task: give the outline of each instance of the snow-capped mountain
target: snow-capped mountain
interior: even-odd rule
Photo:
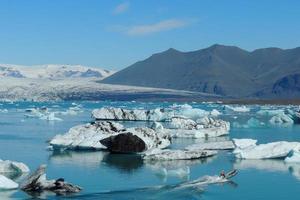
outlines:
[[[4,64],[0,64],[0,78],[7,77],[19,78],[46,79],[53,79],[76,78],[97,78],[102,79],[109,76],[115,72],[113,71],[107,70],[99,68],[94,67],[90,67],[79,65],[56,65],[52,64],[46,65],[26,66],[18,65]]]

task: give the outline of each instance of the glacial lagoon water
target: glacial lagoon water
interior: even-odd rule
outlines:
[[[120,200],[143,199],[190,199],[222,200],[247,199],[299,199],[300,183],[300,164],[287,165],[281,160],[238,160],[228,151],[221,151],[218,155],[208,159],[187,161],[176,161],[172,163],[144,163],[138,155],[110,154],[106,152],[74,152],[54,153],[46,149],[48,140],[57,134],[64,133],[73,126],[91,121],[90,117],[92,109],[104,106],[114,106],[128,108],[144,108],[169,107],[174,103],[106,102],[75,102],[80,106],[80,111],[75,114],[62,115],[56,114],[63,121],[49,121],[36,118],[25,117],[25,109],[35,107],[47,107],[52,112],[65,111],[74,106],[69,102],[37,103],[29,102],[17,102],[13,103],[1,103],[0,108],[0,159],[5,160],[9,159],[26,163],[32,171],[42,163],[47,164],[47,176],[54,179],[61,177],[84,188],[81,193],[69,196],[44,195],[38,198],[51,199],[116,199]],[[216,109],[224,113],[218,117],[231,122],[230,138],[250,138],[257,139],[259,143],[263,143],[282,140],[289,141],[300,141],[300,125],[284,127],[268,125],[269,116],[260,116],[255,113],[263,107],[255,105],[249,106],[252,111],[243,113],[223,111],[223,104],[205,104],[192,103],[193,107],[208,110]],[[216,175],[223,169],[227,171],[234,168],[238,169],[239,173],[231,183],[212,185],[201,188],[174,189],[174,185],[206,175]],[[191,173],[187,176],[167,176],[161,171],[164,164],[181,167],[189,167]],[[0,199],[35,199],[21,191],[0,191]],[[191,139],[177,139],[173,141],[172,148],[180,148],[198,141]],[[252,116],[265,123],[264,125],[246,124]],[[148,124],[142,123],[126,122],[125,126],[143,126]],[[271,109],[280,109],[278,106]]]

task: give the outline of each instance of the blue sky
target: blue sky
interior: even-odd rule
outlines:
[[[121,69],[139,60],[143,60],[153,54],[172,47],[182,51],[190,51],[207,47],[216,43],[228,45],[235,45],[250,50],[258,48],[274,46],[284,48],[292,48],[300,46],[300,1],[296,0],[173,0],[130,0],[126,1],[108,0],[0,0],[0,63],[32,65],[39,64],[79,64],[100,67],[110,69]]]

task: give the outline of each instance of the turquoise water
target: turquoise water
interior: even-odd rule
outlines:
[[[52,179],[63,177],[68,181],[82,186],[84,190],[79,194],[67,196],[44,195],[44,199],[181,199],[204,199],[211,200],[220,199],[224,200],[229,199],[298,199],[300,187],[300,164],[286,165],[282,160],[261,160],[257,161],[237,160],[229,151],[222,151],[215,157],[203,160],[185,161],[178,161],[166,164],[177,166],[190,166],[190,175],[185,177],[167,177],[162,175],[156,167],[167,163],[150,163],[144,164],[140,157],[135,155],[128,155],[110,154],[106,152],[68,152],[57,154],[47,150],[47,141],[57,134],[64,133],[73,126],[91,121],[90,114],[92,109],[104,106],[114,106],[130,108],[145,108],[168,107],[172,105],[171,103],[148,103],[126,102],[75,102],[83,107],[76,115],[55,115],[63,121],[47,121],[36,118],[28,118],[24,116],[26,108],[47,106],[51,111],[64,111],[73,106],[70,102],[41,103],[23,102],[21,103],[1,103],[0,109],[0,135],[0,159],[6,159],[24,162],[33,170],[43,163],[48,164],[47,176]],[[295,125],[288,127],[276,127],[268,125],[268,119],[271,117],[259,116],[256,113],[261,107],[253,105],[250,113],[224,112],[222,105],[218,104],[194,104],[190,105],[207,110],[218,109],[224,113],[219,118],[244,125],[253,116],[266,123],[260,127],[231,127],[230,138],[249,138],[258,139],[259,143],[283,140],[290,141],[300,141],[300,125]],[[239,168],[239,174],[233,178],[233,183],[206,186],[201,188],[174,189],[174,185],[206,175],[216,175],[223,169],[229,171],[233,168]],[[0,192],[0,199],[32,199],[27,194],[20,191]],[[173,141],[172,148],[179,148],[198,141],[188,139],[178,139]],[[141,126],[148,125],[143,123],[125,123],[126,126],[136,125]]]

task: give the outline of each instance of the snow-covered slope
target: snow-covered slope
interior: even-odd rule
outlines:
[[[214,97],[214,96],[202,93],[189,92],[166,89],[151,88],[128,86],[104,84],[98,82],[99,78],[76,78],[54,79],[45,79],[17,78],[5,77],[0,79],[0,101],[8,100],[13,101],[21,100],[38,101],[61,100],[106,100],[110,99],[125,100],[129,100],[145,98],[170,98],[174,97],[179,98],[186,98],[190,97],[197,98],[205,98]]]
[[[0,64],[0,78],[7,77],[19,78],[46,79],[53,79],[76,78],[97,78],[102,79],[109,76],[115,72],[113,71],[105,70],[100,68],[83,66],[81,65],[51,65],[53,64],[45,65],[28,66],[16,65],[4,64]]]

